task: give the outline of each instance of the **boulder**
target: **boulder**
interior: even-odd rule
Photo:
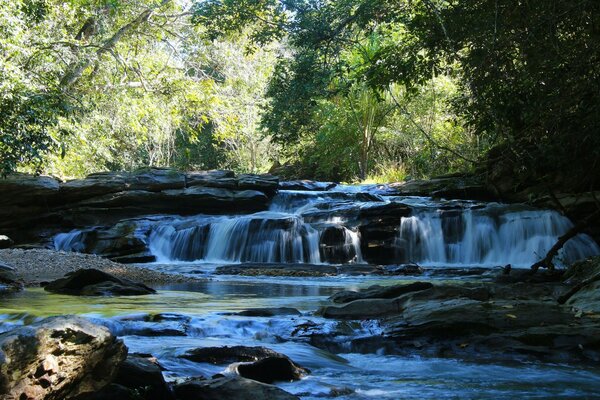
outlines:
[[[11,247],[14,245],[14,241],[12,239],[5,235],[0,235],[0,249],[6,249]]]
[[[119,295],[124,296],[154,294],[155,290],[143,284],[130,281],[126,279],[121,279],[97,269],[82,269],[66,274],[65,277],[51,282],[44,287],[46,291],[54,293],[72,295],[95,296]]]
[[[161,368],[152,358],[144,355],[134,354],[130,354],[124,362],[119,367],[114,383],[122,386],[136,392],[139,398],[146,400],[164,400],[175,399],[161,372]]]
[[[319,243],[319,248],[321,259],[326,262],[338,264],[348,263],[357,257],[356,250],[351,241],[347,240],[347,235],[346,228],[340,225],[333,225],[324,229],[320,236]]]
[[[361,241],[361,250],[364,260],[372,264],[390,264],[396,262],[399,256],[397,241],[400,226],[399,222],[402,217],[408,217],[411,213],[411,207],[400,203],[374,203],[360,208],[358,216],[358,222]]]
[[[270,384],[274,382],[289,382],[299,380],[309,372],[305,369],[300,367],[287,357],[268,357],[252,363],[237,363],[232,365],[229,369],[234,371],[239,375],[245,378],[250,379],[264,383]]]
[[[287,357],[282,354],[262,346],[248,347],[250,346],[225,346],[221,347],[206,347],[189,350],[179,357],[195,362],[220,365],[238,362],[251,362],[270,357]]]
[[[73,398],[83,393],[98,391],[111,382],[117,371],[119,365],[127,356],[127,348],[104,327],[98,326],[80,317],[68,316],[61,316],[46,319],[31,325],[18,328],[0,335],[0,397],[10,399],[58,399]]]
[[[299,398],[277,387],[241,377],[221,377],[216,379],[206,380],[193,380],[174,386],[174,392],[178,400],[222,400],[226,399],[247,400],[299,400]]]

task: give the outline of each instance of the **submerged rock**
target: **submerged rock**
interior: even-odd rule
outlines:
[[[286,356],[273,350],[260,346],[224,346],[222,347],[206,347],[193,349],[188,351],[179,357],[195,362],[201,362],[215,364],[228,364],[236,362],[247,362],[256,361],[270,357],[286,357]]]
[[[174,389],[177,399],[182,400],[222,400],[226,399],[247,400],[299,400],[299,398],[277,387],[252,380],[239,377],[222,377],[217,379],[205,380],[193,380],[175,386]]]
[[[234,314],[235,315],[253,317],[268,317],[288,315],[301,315],[300,311],[294,308],[286,307],[280,307],[276,308],[253,308],[242,311]]]
[[[25,400],[30,399],[61,399],[72,398],[84,393],[98,391],[111,382],[117,371],[119,365],[127,356],[127,348],[105,328],[94,324],[80,317],[67,316],[49,318],[28,326],[20,327],[0,335],[0,398]]]
[[[82,269],[66,274],[64,278],[59,279],[49,283],[45,286],[45,290],[54,293],[73,295],[92,296],[121,295],[121,296],[142,295],[157,293],[155,290],[143,284],[134,282],[126,279],[121,279],[97,269]]]
[[[252,363],[239,363],[232,365],[229,369],[233,370],[242,377],[269,384],[279,381],[287,382],[299,380],[309,372],[307,370],[299,366],[287,357],[268,357]]]

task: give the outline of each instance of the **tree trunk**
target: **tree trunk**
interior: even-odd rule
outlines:
[[[85,70],[93,64],[96,60],[101,58],[104,54],[112,51],[117,43],[126,35],[132,31],[141,24],[145,22],[149,19],[156,9],[163,7],[173,0],[163,0],[157,7],[146,9],[135,18],[119,29],[106,41],[100,47],[96,52],[96,58],[89,58],[71,63],[68,70],[61,79],[59,85],[64,90],[69,90],[73,85],[77,83],[82,76]]]

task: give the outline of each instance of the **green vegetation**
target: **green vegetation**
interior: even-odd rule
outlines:
[[[385,181],[470,170],[486,165],[498,173],[517,175],[523,183],[542,179],[577,190],[598,186],[600,151],[600,3],[591,0],[501,3],[496,0],[452,1],[432,0],[393,1],[385,0],[199,0],[192,3],[163,0],[120,1],[116,0],[0,0],[0,169],[5,173],[18,169],[73,177],[104,169],[132,169],[147,166],[171,166],[183,169],[229,168],[242,172],[266,172],[274,163],[279,173],[316,179]]]

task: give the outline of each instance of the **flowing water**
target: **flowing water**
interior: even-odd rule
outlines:
[[[556,212],[509,205],[463,201],[437,201],[427,198],[389,196],[386,191],[375,187],[340,187],[328,192],[281,191],[274,199],[269,210],[249,215],[233,216],[200,215],[187,217],[155,216],[136,220],[136,234],[144,240],[157,262],[145,266],[159,270],[210,278],[204,282],[165,286],[155,295],[135,297],[83,298],[48,294],[40,289],[30,289],[2,300],[0,330],[57,314],[82,314],[106,326],[123,339],[132,352],[152,353],[167,370],[164,375],[170,379],[227,372],[224,366],[194,363],[177,357],[187,350],[198,347],[232,345],[263,345],[285,354],[313,372],[299,382],[278,385],[304,399],[317,399],[338,394],[340,399],[437,399],[592,398],[598,395],[600,369],[541,363],[488,363],[393,354],[384,341],[372,340],[367,353],[349,345],[354,338],[381,338],[382,329],[376,321],[333,321],[314,316],[313,312],[327,302],[327,297],[336,291],[399,283],[398,277],[350,276],[305,278],[216,276],[212,274],[216,266],[241,262],[326,264],[331,261],[321,250],[322,242],[332,227],[341,234],[339,242],[347,263],[367,263],[360,211],[385,204],[398,203],[410,206],[410,214],[397,218],[397,226],[390,239],[395,249],[390,264],[413,262],[442,269],[449,266],[480,266],[493,267],[509,264],[525,267],[537,261],[573,224]],[[586,235],[579,235],[567,245],[558,258],[567,262],[600,253],[598,245]],[[232,314],[252,307],[294,307],[302,315],[269,317],[246,317]],[[55,237],[56,249],[81,251],[87,230],[64,233]],[[327,336],[334,333],[335,354],[314,346],[309,337],[313,334]]]

